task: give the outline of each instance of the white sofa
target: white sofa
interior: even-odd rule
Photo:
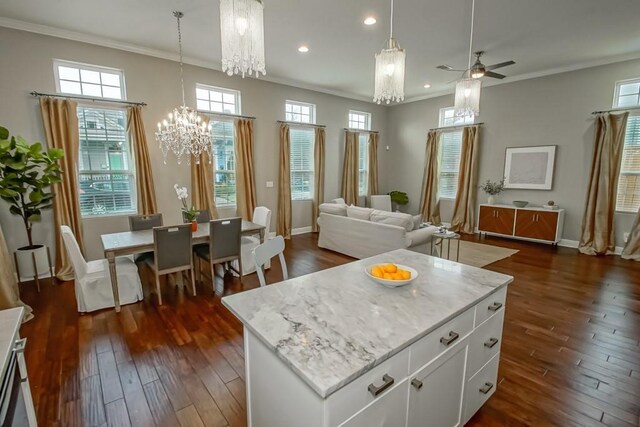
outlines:
[[[405,226],[386,223],[379,221],[396,222],[400,215],[394,213],[375,210],[370,209],[371,213],[369,218],[373,217],[374,221],[366,218],[365,208],[355,208],[363,211],[357,213],[362,219],[352,216],[346,216],[340,206],[325,206],[331,203],[326,203],[321,206],[318,222],[320,231],[319,235],[318,246],[351,256],[360,259],[397,249],[405,248],[430,255],[430,246],[432,235],[439,229],[435,227],[416,228],[420,220],[411,220],[413,227],[409,232],[410,225],[405,222]],[[393,216],[392,220],[387,221],[387,216]],[[351,209],[345,205],[343,209]]]

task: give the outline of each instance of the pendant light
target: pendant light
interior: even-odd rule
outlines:
[[[242,76],[255,74],[259,78],[259,74],[266,75],[264,46],[264,32],[263,13],[264,7],[261,0],[220,0],[220,18],[222,65],[222,70],[230,76],[237,74]]]
[[[455,117],[466,117],[479,115],[480,109],[481,79],[475,78],[471,75],[471,67],[474,24],[475,4],[475,0],[472,0],[471,25],[469,49],[469,57],[468,68],[463,77],[456,83],[454,107]]]
[[[405,64],[406,54],[404,49],[401,49],[397,42],[393,37],[393,0],[391,1],[390,37],[385,48],[382,49],[380,53],[375,54],[375,76],[374,101],[379,104],[382,102],[388,104],[393,101],[399,102],[404,100],[404,86]]]
[[[173,152],[177,158],[177,163],[180,164],[184,155],[189,163],[192,155],[195,159],[196,164],[200,164],[200,155],[204,152],[208,153],[210,163],[212,146],[211,131],[211,124],[206,124],[194,110],[186,106],[183,73],[183,65],[182,42],[180,19],[184,16],[182,12],[176,11],[172,13],[177,21],[180,67],[180,76],[182,96],[182,105],[174,109],[164,121],[158,123],[158,129],[155,135],[163,155],[165,164],[169,152]]]

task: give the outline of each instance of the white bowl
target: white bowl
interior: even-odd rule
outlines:
[[[395,264],[398,269],[409,271],[411,275],[410,279],[402,280],[389,280],[375,277],[371,273],[372,268],[376,266],[385,265],[383,264],[375,264],[366,267],[365,270],[366,275],[372,280],[377,283],[387,287],[392,288],[403,286],[408,284],[415,280],[418,276],[418,272],[414,269],[410,267],[403,265],[399,264]]]

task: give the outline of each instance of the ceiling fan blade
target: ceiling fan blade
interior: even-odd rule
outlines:
[[[483,77],[489,77],[499,79],[503,79],[507,76],[501,74],[490,71],[486,71]]]
[[[448,65],[444,64],[443,65],[439,65],[435,68],[448,71],[452,71],[453,69],[454,68]]]
[[[512,65],[516,64],[515,63],[515,61],[507,61],[502,63],[494,64],[489,66],[485,66],[486,70],[493,70],[504,67]]]

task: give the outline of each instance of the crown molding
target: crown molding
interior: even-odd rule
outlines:
[[[73,41],[91,44],[157,58],[178,62],[179,58],[177,53],[127,43],[104,37],[62,29],[60,28],[13,19],[0,16],[0,27],[4,27]],[[364,102],[373,103],[371,98],[339,90],[330,89],[320,86],[306,83],[291,79],[269,76],[254,79],[287,86],[293,87]],[[183,63],[222,72],[220,62],[208,61],[190,57],[183,57]]]

